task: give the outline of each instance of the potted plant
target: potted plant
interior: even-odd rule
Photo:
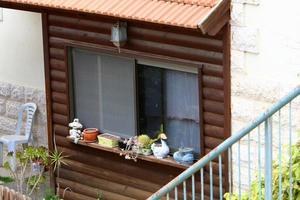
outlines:
[[[19,152],[17,153],[21,154],[25,153],[28,158],[31,165],[31,169],[33,174],[38,174],[42,172],[43,168],[44,167],[48,166],[49,162],[48,157],[49,156],[48,151],[45,147],[35,147],[29,146],[23,152]]]
[[[141,134],[143,135],[139,135],[137,141],[138,139],[139,153],[147,156],[152,154],[151,146],[153,142],[149,136],[145,134]]]

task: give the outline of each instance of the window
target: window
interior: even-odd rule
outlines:
[[[99,54],[78,49],[72,49],[72,61],[73,65],[72,70],[74,117],[78,117],[86,127],[94,127],[99,128],[101,132],[106,132],[124,137],[130,137],[139,134],[146,134],[155,137],[160,128],[161,124],[163,124],[168,137],[168,143],[171,148],[176,149],[180,147],[193,147],[196,152],[200,153],[200,135],[199,112],[198,87],[198,75],[191,68],[174,66],[165,63],[141,62],[138,60],[103,54]]]
[[[106,132],[125,137],[130,137],[136,135],[136,128],[135,93],[134,60],[102,54],[97,54],[81,50],[75,49],[72,51],[73,63],[73,91],[74,117],[78,117],[85,127],[93,127],[98,128],[102,132]]]
[[[198,83],[197,74],[162,68],[143,65],[137,65],[138,77],[138,88],[139,110],[139,128],[141,133],[146,133],[151,136],[154,137],[159,129],[161,124],[163,124],[168,137],[168,143],[172,148],[187,147],[193,147],[196,152],[200,153],[200,136],[199,113],[198,88]]]

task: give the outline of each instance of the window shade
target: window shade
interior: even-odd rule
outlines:
[[[106,132],[125,137],[130,137],[136,135],[135,92],[135,73],[134,60],[102,54],[101,55],[77,49],[73,49],[73,77],[74,95],[75,117],[78,117],[83,123],[85,127],[94,127],[99,128],[102,132]]]

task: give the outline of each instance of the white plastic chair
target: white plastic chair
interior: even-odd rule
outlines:
[[[13,171],[14,170],[16,169],[16,156],[15,151],[16,153],[16,147],[19,143],[24,145],[29,143],[32,142],[33,138],[32,133],[33,120],[37,107],[35,103],[27,103],[22,105],[19,109],[18,114],[18,120],[16,130],[16,134],[14,135],[5,135],[0,137],[0,166],[3,166],[3,145],[7,145],[8,149],[8,152],[14,152],[13,155],[12,159],[10,159],[10,165]],[[26,112],[26,116],[25,133],[21,135],[21,131],[23,123],[23,113]]]

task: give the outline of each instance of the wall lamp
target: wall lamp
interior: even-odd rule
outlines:
[[[119,52],[121,47],[126,44],[127,40],[127,23],[125,22],[117,22],[116,24],[112,26],[111,31],[111,42],[118,48]]]

